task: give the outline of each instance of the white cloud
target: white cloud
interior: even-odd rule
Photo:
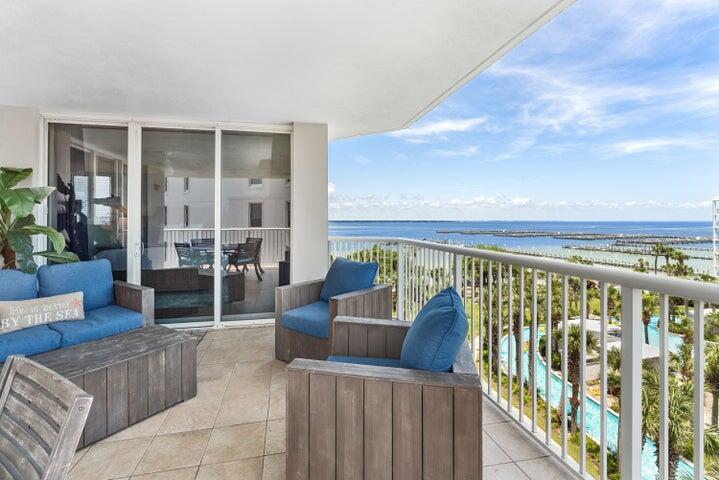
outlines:
[[[331,197],[335,194],[336,190],[336,189],[335,185],[331,182],[329,182],[328,185],[328,193],[329,197]]]
[[[456,156],[460,156],[464,157],[473,156],[477,155],[480,151],[480,146],[475,145],[471,146],[457,149],[437,150],[435,151],[438,155],[451,157]]]
[[[445,134],[450,133],[470,131],[488,120],[484,117],[472,117],[474,118],[452,119],[447,119],[424,122],[406,129],[388,133],[388,135],[406,140],[412,142],[423,143],[432,137],[441,137]]]
[[[612,148],[620,153],[629,154],[640,153],[650,151],[660,151],[678,147],[687,148],[697,148],[708,145],[708,141],[704,139],[690,138],[659,138],[651,138],[639,139],[615,143]]]

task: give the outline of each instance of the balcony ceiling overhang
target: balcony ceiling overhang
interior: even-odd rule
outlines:
[[[82,113],[181,120],[268,123],[313,122],[329,124],[331,139],[399,129],[409,125],[571,4],[573,0],[474,0],[458,1],[416,0],[375,1],[323,0],[184,1],[168,0],[97,1],[5,0],[0,5],[0,104],[32,106],[47,112]]]

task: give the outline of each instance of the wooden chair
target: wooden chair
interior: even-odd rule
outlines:
[[[259,237],[247,237],[246,240],[247,243],[256,243],[258,244],[257,249],[257,266],[258,266],[261,273],[265,273],[266,272],[262,269],[261,262],[261,250],[263,239]]]
[[[243,272],[248,270],[248,265],[253,265],[258,279],[260,281],[264,280],[259,272],[263,270],[259,267],[259,250],[261,243],[253,242],[247,242],[245,243],[238,244],[236,250],[230,253],[228,257],[228,263],[226,268],[228,271],[230,266],[234,266],[237,271],[240,271],[241,266]]]
[[[303,359],[296,359],[288,366],[286,479],[291,480],[313,478],[430,479],[482,479],[482,391],[479,376],[467,342],[455,361],[451,372],[434,372]],[[384,358],[399,358],[405,336],[411,323],[393,320],[336,317],[334,323],[332,354]]]
[[[326,359],[331,353],[333,330],[332,324],[335,317],[339,315],[355,315],[389,319],[392,315],[392,286],[383,284],[333,297],[329,301],[329,338],[320,338],[283,327],[282,318],[285,312],[318,301],[324,284],[324,279],[302,282],[275,288],[275,358],[288,363],[297,358]]]
[[[0,375],[0,478],[16,480],[63,480],[69,469],[92,403],[92,397],[74,384],[51,370],[23,357],[9,356]]]

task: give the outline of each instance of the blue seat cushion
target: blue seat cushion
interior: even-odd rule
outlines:
[[[48,328],[48,325],[39,325],[39,326],[18,330],[0,335],[0,363],[5,362],[6,358],[11,355],[22,355],[29,356],[60,348],[61,344],[61,336],[56,332]]]
[[[375,366],[379,366],[401,368],[400,359],[379,358],[371,357],[342,356],[329,356],[326,361],[335,362],[357,364]]]
[[[37,279],[35,274],[27,274],[15,269],[0,269],[0,301],[10,301],[27,300],[37,298],[38,294]]]
[[[84,308],[86,312],[114,304],[114,286],[111,263],[106,259],[97,260],[47,266],[43,266],[38,269],[39,297],[46,297],[82,291],[84,295]]]
[[[355,291],[371,288],[374,284],[374,280],[378,270],[378,264],[373,262],[369,263],[358,262],[347,260],[343,258],[337,258],[332,264],[326,276],[320,295],[320,299],[327,302],[332,297]]]
[[[282,315],[282,325],[286,328],[320,338],[329,338],[329,304],[325,301],[318,301],[313,303],[287,311]]]
[[[408,331],[404,341],[400,359],[402,367],[420,370],[445,372],[450,370],[462,346],[467,340],[468,324],[465,310],[460,297],[454,288],[450,287],[438,293],[422,308]]]
[[[61,335],[61,347],[66,347],[99,339],[118,334],[134,329],[142,327],[144,320],[142,314],[116,305],[112,305],[85,312],[85,320],[55,322],[47,326]]]

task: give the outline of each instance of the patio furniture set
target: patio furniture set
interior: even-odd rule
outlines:
[[[288,363],[286,478],[362,478],[385,479],[434,478],[481,479],[482,431],[482,390],[467,339],[468,321],[460,297],[451,287],[432,297],[412,323],[392,320],[392,287],[374,284],[379,265],[336,259],[325,279],[276,288],[275,357]],[[11,309],[2,326],[28,321],[26,327],[0,333],[0,362],[5,362],[0,382],[0,412],[11,412],[0,417],[0,478],[65,478],[74,450],[93,443],[173,405],[194,397],[197,392],[196,339],[184,333],[153,324],[154,289],[113,281],[110,261],[97,260],[75,264],[43,266],[33,276],[13,270],[0,270],[0,314],[9,312],[2,305],[31,305],[30,310]],[[37,315],[50,308],[42,302],[76,294],[58,319]],[[85,313],[77,318],[69,318],[80,306]]]
[[[276,358],[288,362],[286,473],[288,480],[315,478],[430,479],[480,479],[482,475],[482,393],[480,380],[467,339],[468,325],[465,309],[457,292],[452,288],[441,291],[426,304],[412,323],[392,319],[392,292],[390,286],[374,285],[378,264],[352,262],[340,258],[333,263],[325,279],[276,288]]]
[[[261,273],[265,273],[261,265],[261,258],[262,238],[248,237],[244,243],[222,244],[222,265],[226,272],[230,272],[232,267],[236,271],[247,272],[249,264],[254,267],[255,273],[259,281],[263,280]],[[174,246],[178,257],[178,263],[180,267],[190,266],[206,268],[211,268],[214,264],[214,257],[215,243],[214,238],[191,239],[189,243],[175,242]]]

